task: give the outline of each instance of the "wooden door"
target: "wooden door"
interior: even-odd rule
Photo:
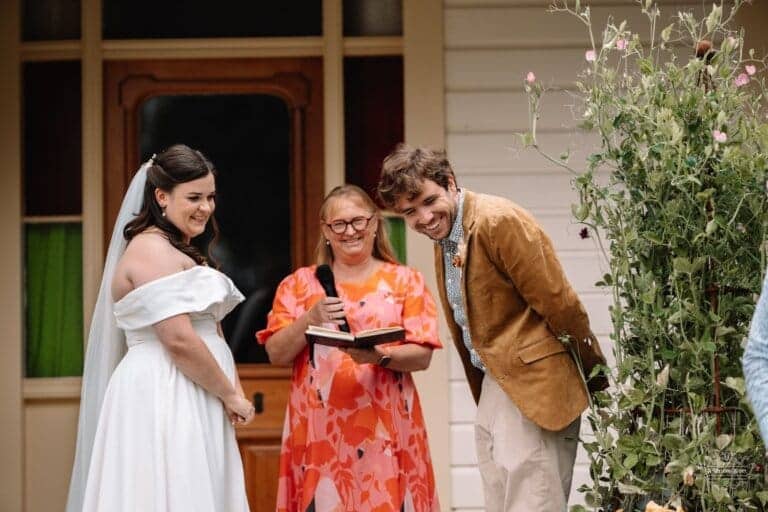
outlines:
[[[105,163],[104,188],[105,240],[109,237],[123,194],[141,161],[164,148],[155,145],[181,142],[205,151],[217,168],[217,217],[227,250],[221,250],[222,267],[248,299],[225,320],[224,329],[238,362],[238,369],[245,392],[255,403],[257,414],[255,422],[236,431],[244,464],[247,491],[252,512],[274,511],[280,443],[291,370],[271,366],[252,335],[263,325],[278,280],[293,269],[311,262],[319,228],[317,214],[323,195],[322,70],[319,58],[275,59],[179,60],[140,60],[105,62]],[[238,254],[239,238],[252,236],[248,255]],[[263,276],[262,267],[272,268],[272,278],[255,287],[250,282]],[[259,264],[263,257],[273,256],[272,263]],[[228,160],[232,152],[241,155],[236,162]],[[244,277],[241,269],[250,265],[252,272]],[[219,214],[230,209],[229,218],[219,219]],[[245,186],[238,186],[238,179],[247,179]],[[166,116],[159,116],[158,110],[165,110]],[[252,124],[241,122],[248,116]],[[263,168],[267,159],[272,167]]]

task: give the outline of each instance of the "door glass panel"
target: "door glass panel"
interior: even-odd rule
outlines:
[[[343,0],[343,32],[345,36],[397,36],[402,35],[402,0]]]
[[[23,149],[23,168],[25,199],[25,215],[77,215],[81,213],[81,67],[79,61],[63,61],[59,62],[39,62],[25,63],[23,67],[23,128],[24,132]]]
[[[265,2],[255,2],[251,0],[223,0],[213,3],[207,0],[186,0],[182,2],[171,2],[152,0],[103,0],[103,39],[200,38],[237,37],[319,36],[322,32],[322,0],[285,0]]]
[[[268,362],[265,350],[255,340],[255,332],[266,325],[266,315],[271,307],[277,285],[291,271],[290,122],[289,112],[283,100],[273,96],[256,94],[252,95],[185,95],[153,97],[142,104],[140,111],[140,153],[142,161],[172,144],[183,143],[200,150],[210,158],[217,170],[217,201],[215,215],[221,233],[213,254],[223,272],[231,278],[246,298],[222,323],[225,335],[238,363]]]
[[[80,26],[81,12],[80,0],[22,0],[22,39],[25,41],[58,40],[80,39],[81,31]]]
[[[392,57],[349,57],[344,60],[345,121],[345,153],[346,181],[359,186],[376,199],[375,192],[383,159],[404,137],[403,75],[402,56]]]

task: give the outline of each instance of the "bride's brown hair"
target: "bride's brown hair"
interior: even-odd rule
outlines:
[[[176,144],[153,157],[149,168],[143,194],[142,208],[136,217],[126,225],[123,233],[127,242],[150,227],[156,227],[165,235],[173,247],[192,258],[198,264],[206,264],[211,260],[209,250],[218,237],[218,228],[215,218],[211,216],[206,226],[205,239],[211,239],[211,242],[201,249],[190,243],[185,242],[181,231],[163,215],[163,211],[155,197],[156,188],[170,193],[177,185],[198,179],[211,174],[216,175],[215,168],[209,159],[199,151],[182,144]]]

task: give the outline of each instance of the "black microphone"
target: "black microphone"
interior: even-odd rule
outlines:
[[[325,264],[317,266],[315,273],[316,277],[325,291],[326,296],[331,297],[338,297],[338,293],[335,286],[335,282],[333,272],[329,265]],[[344,323],[339,326],[340,330],[346,332],[350,332],[350,328],[345,318],[342,318]]]

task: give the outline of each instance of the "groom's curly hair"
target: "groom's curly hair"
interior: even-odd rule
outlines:
[[[404,144],[400,144],[384,159],[377,191],[379,199],[386,207],[391,209],[400,198],[405,197],[411,199],[419,195],[421,191],[425,180],[430,180],[447,190],[452,179],[455,184],[455,175],[444,151],[421,147],[414,148]]]

